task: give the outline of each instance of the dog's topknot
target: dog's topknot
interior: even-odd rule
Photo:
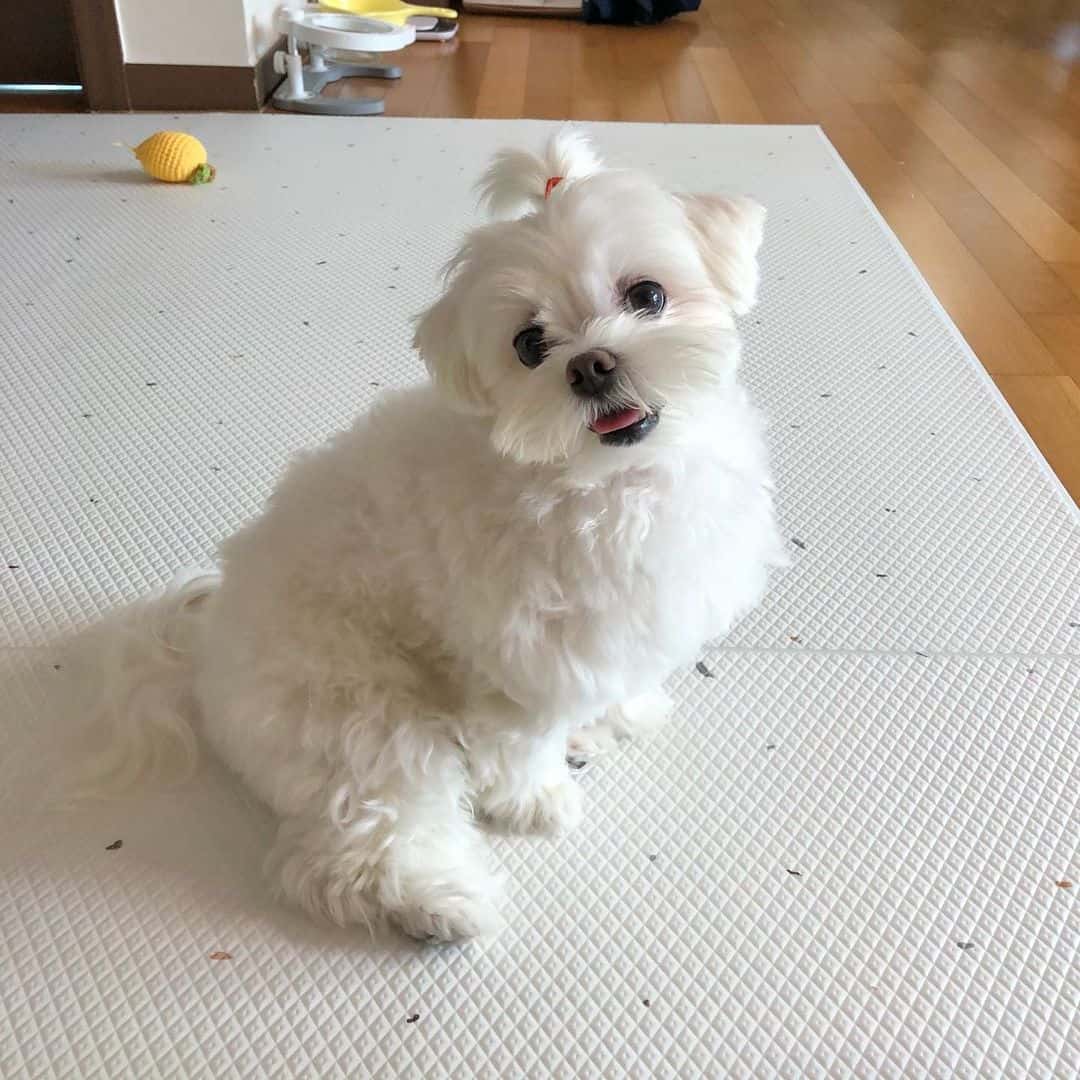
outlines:
[[[587,136],[582,130],[567,126],[559,130],[549,138],[543,151],[539,154],[521,150],[503,150],[498,153],[478,184],[481,202],[492,216],[498,218],[518,217],[537,210],[542,206],[549,191],[549,180],[556,179],[562,184],[570,183],[600,171],[602,164],[594,152]]]

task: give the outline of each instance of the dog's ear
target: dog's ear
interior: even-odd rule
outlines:
[[[480,413],[487,411],[491,405],[487,395],[480,385],[469,359],[469,347],[462,313],[465,309],[465,298],[459,294],[464,287],[458,278],[451,280],[443,295],[418,317],[413,342],[436,386],[453,406],[462,411]]]
[[[746,197],[713,195],[680,195],[680,199],[709,274],[717,288],[726,296],[733,311],[740,315],[750,310],[756,300],[759,273],[756,256],[762,241],[766,211],[761,205]]]

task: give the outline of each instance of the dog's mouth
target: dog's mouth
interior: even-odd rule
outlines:
[[[589,427],[605,445],[630,445],[640,441],[656,427],[659,419],[659,413],[639,406],[634,406],[603,413],[590,422]]]

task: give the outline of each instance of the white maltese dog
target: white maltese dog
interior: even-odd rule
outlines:
[[[221,574],[202,574],[142,607],[107,662],[107,703],[116,736],[102,768],[119,779],[192,755],[197,732],[281,819],[267,867],[280,894],[315,915],[341,925],[392,923],[420,939],[451,940],[486,933],[497,924],[499,882],[474,816],[521,833],[572,829],[582,815],[582,796],[568,769],[567,756],[586,758],[611,739],[655,729],[670,709],[662,682],[762,598],[769,565],[783,563],[760,420],[736,379],[740,348],[734,318],[754,304],[764,210],[746,198],[671,194],[641,173],[604,168],[580,134],[565,129],[538,155],[518,151],[499,154],[481,184],[496,221],[473,230],[449,266],[444,294],[420,318],[414,340],[433,383],[387,395],[349,430],[292,463],[262,515],[223,544]]]

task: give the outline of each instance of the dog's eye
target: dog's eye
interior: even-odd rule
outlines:
[[[666,296],[662,287],[654,281],[640,281],[626,289],[625,298],[627,304],[634,313],[644,315],[655,315],[662,311],[666,303]]]
[[[514,339],[514,347],[521,363],[528,368],[534,368],[540,365],[546,357],[547,349],[542,328],[534,325],[525,328],[518,333]]]

